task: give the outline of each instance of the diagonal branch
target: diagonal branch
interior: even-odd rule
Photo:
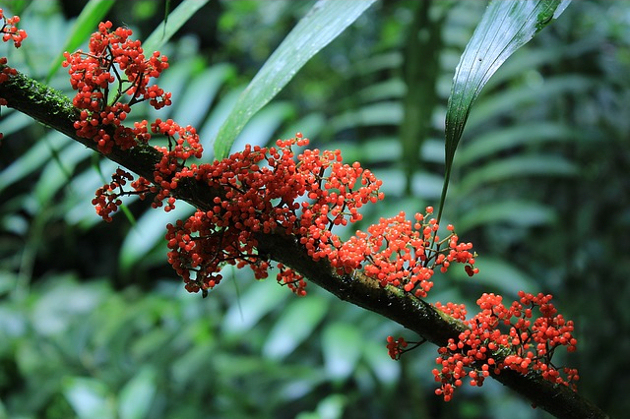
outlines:
[[[456,339],[465,326],[460,322],[451,318],[424,301],[393,287],[380,287],[379,283],[357,271],[350,275],[338,276],[326,260],[313,261],[295,237],[281,233],[259,234],[257,238],[259,245],[259,252],[298,271],[311,281],[344,300],[384,316],[419,334],[436,345],[442,346],[451,338]],[[73,125],[78,114],[71,101],[61,93],[19,73],[0,85],[0,97],[7,99],[8,106],[28,115],[43,124],[62,133],[96,151],[96,143],[92,140],[78,137]],[[512,370],[506,370],[492,377],[528,399],[534,404],[559,418],[608,418],[606,414],[583,397],[564,386],[556,386],[536,375],[524,376]],[[116,148],[106,157],[145,178],[152,179],[155,165],[161,159],[161,154],[148,145],[140,145],[124,152]],[[208,209],[216,193],[206,185],[186,178],[174,192],[177,198],[188,202],[201,209]]]

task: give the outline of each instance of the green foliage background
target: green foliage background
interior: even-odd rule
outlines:
[[[271,279],[256,284],[248,271],[228,271],[226,282],[203,301],[199,295],[188,295],[165,262],[164,224],[193,210],[182,202],[174,214],[150,210],[144,202],[127,201],[131,219],[119,213],[111,225],[100,222],[90,205],[92,193],[116,167],[78,144],[35,123],[22,114],[2,108],[0,129],[5,135],[0,152],[0,418],[245,418],[378,418],[393,414],[401,418],[538,418],[549,417],[492,381],[479,390],[465,385],[447,405],[434,395],[433,368],[435,348],[423,347],[395,362],[386,357],[385,336],[407,333],[389,321],[342,302],[311,285],[307,298],[297,299]],[[626,392],[630,379],[618,373],[630,348],[627,273],[630,269],[629,141],[630,3],[626,1],[574,1],[560,19],[511,57],[491,80],[474,107],[456,158],[443,221],[455,223],[461,238],[475,243],[481,274],[473,280],[456,275],[439,277],[430,300],[465,302],[471,309],[481,292],[495,292],[511,299],[519,289],[554,293],[560,310],[577,323],[579,351],[560,361],[580,368],[579,390],[613,416],[622,417],[630,407]],[[366,208],[365,224],[405,209],[409,214],[438,203],[444,167],[444,115],[455,66],[484,9],[485,2],[445,1],[378,2],[303,68],[279,95],[251,119],[232,147],[239,150],[246,143],[264,145],[301,131],[319,148],[340,148],[348,161],[358,160],[384,180],[385,202]],[[237,97],[279,43],[314,3],[309,1],[209,1],[162,50],[172,62],[159,85],[173,92],[173,106],[158,115],[198,127],[210,160],[212,142]],[[80,1],[3,1],[5,11],[20,14],[29,37],[20,50],[0,49],[20,71],[43,80],[71,35],[72,21],[85,5]],[[131,27],[142,40],[164,19],[163,1],[113,1],[106,18]],[[50,84],[71,95],[64,69],[53,74]],[[156,116],[155,112],[134,110],[136,118]]]

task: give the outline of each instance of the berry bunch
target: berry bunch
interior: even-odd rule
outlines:
[[[555,366],[551,361],[557,348],[563,346],[570,352],[575,351],[577,342],[573,334],[573,322],[564,319],[551,302],[552,296],[542,294],[534,295],[520,291],[519,300],[506,307],[502,302],[502,296],[491,294],[483,294],[477,303],[481,310],[476,316],[464,323],[470,328],[459,335],[458,339],[450,339],[446,346],[439,348],[436,362],[440,367],[433,370],[436,381],[441,383],[441,387],[435,393],[443,396],[445,401],[451,400],[454,388],[461,386],[466,375],[470,378],[470,385],[481,386],[489,373],[500,374],[503,369],[511,369],[524,375],[536,373],[555,384],[569,386],[575,390],[575,382],[580,378],[576,370],[565,367],[561,368]],[[437,308],[454,317],[464,319],[465,313],[462,308],[451,304],[444,306],[436,304]]]
[[[382,199],[383,194],[377,191],[381,182],[357,163],[352,165],[342,164],[341,153],[308,149],[295,158],[292,146],[306,146],[310,141],[298,133],[295,138],[277,142],[276,147],[246,147],[244,151],[233,154],[226,159],[209,164],[193,165],[175,175],[175,179],[185,176],[192,176],[218,192],[209,211],[198,211],[186,221],[167,226],[168,231],[169,261],[186,282],[189,290],[195,292],[212,288],[221,281],[220,269],[224,263],[252,267],[257,278],[266,278],[269,263],[257,254],[257,233],[294,234],[313,259],[334,258],[342,244],[340,238],[331,231],[333,227],[362,219],[357,210],[364,204]],[[278,280],[300,295],[304,294],[305,283],[300,275],[281,265]],[[194,278],[189,274],[195,272]]]
[[[140,143],[148,143],[154,134],[166,136],[168,147],[153,147],[164,155],[156,166],[152,182],[142,177],[130,183],[135,191],[124,191],[122,185],[134,179],[129,173],[120,169],[113,175],[111,183],[99,188],[93,201],[97,212],[107,221],[111,221],[111,213],[115,212],[121,204],[120,196],[134,194],[144,199],[147,193],[156,193],[153,207],[161,207],[166,200],[166,211],[174,208],[175,199],[170,193],[177,187],[178,177],[185,177],[192,173],[186,171],[185,162],[191,157],[201,158],[203,150],[195,129],[189,126],[183,127],[170,119],[166,121],[157,119],[150,124],[145,120],[135,122],[133,128],[123,125],[134,104],[147,100],[153,108],[158,109],[171,104],[171,94],[150,81],[157,79],[168,66],[167,57],[155,51],[149,58],[145,56],[140,41],[131,39],[132,30],[120,27],[112,31],[112,22],[99,23],[99,30],[90,37],[89,52],[78,51],[71,54],[66,51],[63,66],[69,67],[70,83],[77,93],[73,99],[74,106],[80,109],[79,118],[74,125],[79,136],[93,139],[102,153],[109,154],[115,145],[124,150],[132,148]]]
[[[123,150],[132,148],[138,141],[145,142],[149,139],[144,131],[139,127],[130,128],[122,125],[133,104],[147,100],[156,110],[170,104],[170,93],[165,92],[155,84],[149,85],[150,81],[159,77],[162,71],[168,67],[167,57],[162,56],[157,51],[149,57],[145,57],[140,41],[130,39],[132,30],[120,27],[111,32],[112,22],[99,23],[99,30],[90,37],[89,52],[78,51],[71,54],[65,51],[63,66],[69,68],[71,85],[77,92],[73,100],[74,106],[82,111],[74,126],[79,136],[93,139],[102,153],[109,154],[115,144]],[[121,101],[125,97],[130,98],[125,102]]]
[[[122,205],[122,200],[119,198],[126,193],[123,188],[127,182],[133,180],[133,176],[119,167],[112,176],[112,181],[98,189],[92,202],[95,207],[97,212],[105,221],[109,222],[113,221],[110,214],[117,211],[119,206]]]
[[[9,18],[4,15],[4,11],[0,7],[0,20],[2,23],[0,30],[0,34],[2,34],[2,41],[5,42],[13,41],[15,49],[21,47],[22,41],[29,35],[22,29],[17,29],[17,25],[20,21],[20,17],[17,15]],[[8,61],[6,57],[0,57],[0,83],[6,82],[10,77],[15,75],[18,72],[13,68],[7,66]],[[0,106],[6,106],[7,102],[5,98],[0,97]],[[0,139],[1,141],[4,135],[0,132]]]
[[[2,21],[2,27],[0,28],[0,32],[2,35],[2,41],[7,42],[12,41],[17,49],[21,46],[23,40],[27,38],[27,34],[25,30],[21,29],[17,29],[17,25],[20,21],[20,17],[16,15],[10,18],[6,17],[4,14],[3,9],[0,8],[0,21]]]
[[[295,235],[313,261],[327,259],[340,275],[362,268],[367,276],[377,279],[381,286],[393,285],[424,298],[433,285],[431,279],[436,265],[444,272],[452,262],[465,264],[470,275],[477,273],[470,243],[459,244],[454,232],[441,242],[437,235],[438,223],[428,215],[434,210],[429,206],[425,215],[417,214],[415,223],[405,220],[404,213],[371,226],[366,234],[360,231],[344,243],[333,231],[334,226],[357,222],[362,216],[358,211],[364,204],[382,199],[383,195],[379,190],[381,182],[358,164],[343,164],[340,151],[306,150],[295,158],[292,146],[306,146],[309,142],[299,132],[294,139],[277,142],[277,147],[266,148],[250,147],[223,160],[191,167],[185,171],[185,176],[192,176],[218,192],[210,211],[198,211],[187,220],[168,226],[169,261],[186,283],[189,291],[205,291],[217,285],[221,279],[220,269],[224,263],[252,268],[257,278],[265,278],[270,264],[256,252],[258,232]],[[300,295],[305,295],[303,277],[286,266],[281,266],[278,280]],[[183,176],[180,171],[173,179]]]
[[[400,359],[402,354],[407,351],[408,343],[402,336],[396,339],[392,336],[388,336],[387,340],[387,344],[388,354],[392,359],[396,360]]]
[[[432,278],[436,267],[440,268],[441,272],[446,272],[452,262],[465,264],[466,271],[471,276],[479,272],[478,268],[474,268],[474,255],[470,251],[472,243],[458,243],[459,239],[451,225],[447,226],[450,233],[443,241],[438,235],[439,226],[436,219],[429,216],[433,213],[433,207],[426,207],[425,214],[415,213],[414,222],[405,219],[404,211],[391,218],[381,218],[379,223],[369,227],[366,233],[358,231],[356,235],[343,244],[331,262],[333,266],[344,267],[346,272],[363,267],[366,274],[378,280],[381,286],[392,285],[413,293],[416,297],[424,298],[433,286]],[[443,247],[447,242],[448,246]]]

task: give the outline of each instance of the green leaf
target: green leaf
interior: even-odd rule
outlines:
[[[540,85],[532,86],[522,85],[494,92],[490,95],[481,98],[475,104],[475,112],[471,114],[466,123],[468,128],[477,130],[493,118],[498,118],[507,115],[512,115],[522,107],[551,100],[569,92],[573,94],[579,94],[586,91],[594,86],[594,81],[582,75],[563,74],[559,76],[546,77]],[[458,161],[462,158],[458,155]]]
[[[353,1],[343,0],[329,1],[319,0],[306,15],[298,23],[269,58],[239,98],[227,119],[219,131],[215,144],[215,158],[221,159],[227,156],[234,141],[252,116],[273,98],[295,75],[306,63],[313,56],[332,41],[360,16],[375,0]]]
[[[156,391],[156,372],[152,367],[146,366],[137,373],[121,390],[119,396],[119,401],[118,410],[120,419],[139,419],[146,418],[149,412],[154,395]]]
[[[459,143],[472,105],[486,83],[510,55],[533,38],[533,36],[553,19],[558,17],[569,4],[571,0],[505,1],[494,1],[490,3],[466,48],[457,67],[447,108],[446,119],[445,163],[445,177],[438,216],[439,221],[442,213],[455,152]]]
[[[39,141],[34,144],[23,154],[0,172],[0,192],[14,183],[23,179],[27,176],[41,169],[52,157],[53,152],[59,152],[70,143],[71,139],[58,132],[52,130],[43,136]],[[24,116],[28,118],[25,114],[19,114]]]
[[[564,124],[545,122],[536,122],[526,124],[508,127],[492,131],[478,137],[475,140],[460,148],[458,155],[458,164],[460,167],[464,165],[477,163],[482,160],[495,156],[499,153],[527,144],[536,144],[550,142],[561,142],[584,137],[584,134]]]
[[[274,134],[286,119],[287,120],[293,115],[293,105],[287,102],[280,102],[278,101],[268,106],[256,114],[245,128],[240,134],[235,141],[237,149],[244,148],[246,144],[259,145],[263,145],[275,141]],[[295,131],[292,135],[291,136],[295,135]]]
[[[384,336],[382,341],[378,341],[373,339],[369,339],[361,344],[362,355],[362,359],[369,368],[379,382],[387,387],[391,387],[396,385],[400,382],[401,370],[400,362],[392,362],[392,360],[383,348]]]
[[[356,326],[351,324],[338,322],[331,325],[327,326],[323,332],[322,341],[322,350],[326,372],[331,379],[342,380],[346,379],[354,372],[357,363],[361,355],[361,349],[363,344],[360,333]]]
[[[6,136],[13,134],[28,126],[32,124],[33,120],[28,116],[20,112],[15,112],[11,109],[4,109],[3,107],[0,122],[0,131]]]
[[[143,48],[145,52],[145,55],[149,55],[154,51],[159,50],[198,10],[206,4],[210,0],[184,0],[165,20],[163,24],[157,27],[152,33],[143,43]]]
[[[59,152],[59,159],[52,159],[43,167],[40,178],[35,187],[33,194],[41,205],[46,205],[53,199],[57,191],[66,186],[70,180],[69,173],[72,173],[75,167],[88,158],[93,154],[90,150],[85,147],[75,143],[65,148]]]
[[[132,272],[133,267],[142,262],[148,253],[157,246],[165,243],[164,238],[166,232],[165,225],[169,223],[174,223],[179,219],[184,219],[190,216],[194,212],[194,208],[183,202],[179,202],[174,210],[167,212],[162,210],[148,211],[139,217],[135,225],[128,233],[120,249],[119,262],[120,269],[123,273],[128,274]]]
[[[187,79],[187,83],[186,88],[180,98],[182,105],[178,106],[173,113],[172,118],[180,123],[180,125],[190,125],[198,128],[208,112],[220,89],[226,81],[235,71],[232,65],[223,63],[215,65],[200,72]]]
[[[319,419],[339,419],[344,417],[344,412],[349,403],[349,396],[345,394],[332,394],[319,401],[316,410],[316,414],[312,417]],[[297,418],[303,419],[301,414]]]
[[[476,227],[492,223],[492,224],[505,223],[521,227],[529,227],[553,223],[556,219],[556,212],[550,207],[536,202],[519,200],[507,200],[509,201],[489,202],[474,209],[466,213],[458,223],[458,232],[461,234],[466,231]]]
[[[279,360],[285,357],[295,350],[299,344],[308,338],[324,317],[328,309],[327,304],[325,300],[312,297],[307,298],[302,298],[294,301],[283,311],[282,316],[270,332],[263,348],[263,353],[267,358]]]
[[[66,51],[71,52],[75,50],[84,42],[89,38],[90,34],[96,31],[98,24],[103,18],[114,4],[115,0],[90,0],[85,6],[78,17],[71,30],[70,35],[67,39],[62,52],[53,62],[50,68],[46,80],[47,85],[54,75],[59,69],[64,59],[63,54]]]
[[[63,392],[68,402],[76,412],[78,418],[82,419],[97,418],[95,417],[106,419],[115,417],[109,391],[106,384],[99,380],[91,378],[75,377],[65,377],[62,384],[64,389]]]
[[[539,286],[534,279],[526,273],[515,266],[502,260],[490,257],[482,257],[477,259],[475,265],[480,271],[478,275],[475,275],[475,283],[481,285],[489,292],[493,292],[508,296],[515,297],[521,289],[530,293]],[[458,280],[465,283],[471,280],[462,268],[449,273]]]
[[[469,173],[461,182],[458,188],[458,193],[463,195],[473,193],[478,188],[480,188],[489,183],[535,176],[542,176],[571,177],[576,175],[580,172],[575,164],[560,156],[548,156],[534,155],[532,156],[515,156],[495,161]]]
[[[227,120],[228,115],[236,103],[240,95],[244,90],[246,86],[244,85],[238,85],[230,90],[222,96],[220,101],[213,107],[206,119],[198,130],[202,144],[204,148],[204,159],[212,160],[214,157],[214,150],[212,147],[212,141],[216,136],[223,122]]]
[[[240,338],[256,325],[265,315],[283,305],[283,301],[291,295],[285,287],[279,286],[274,280],[270,279],[269,280],[253,284],[241,295],[237,304],[232,304],[223,317],[221,329],[223,334],[228,337],[237,336]]]
[[[388,125],[397,126],[402,122],[404,115],[404,109],[399,101],[384,101],[382,102],[366,105],[358,109],[343,113],[336,117],[330,122],[334,130],[339,131],[351,128],[363,127],[367,126]]]

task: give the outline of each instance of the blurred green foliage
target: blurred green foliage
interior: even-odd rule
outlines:
[[[186,293],[166,263],[163,225],[193,211],[184,203],[173,213],[150,210],[146,202],[127,200],[135,224],[119,214],[110,225],[100,222],[90,204],[92,193],[116,166],[61,135],[36,124],[23,115],[3,108],[0,129],[5,135],[0,152],[0,418],[175,418],[220,417],[378,418],[393,414],[401,418],[540,418],[549,416],[493,382],[487,382],[481,390],[465,386],[449,404],[433,395],[434,348],[422,347],[394,363],[386,355],[385,336],[404,333],[397,325],[342,302],[311,286],[307,298],[298,300],[271,279],[257,284],[247,271],[228,271],[228,280],[205,300]],[[481,273],[474,282],[456,275],[438,277],[430,300],[465,302],[471,309],[481,292],[496,292],[512,298],[518,290],[552,292],[562,313],[576,321],[579,351],[562,360],[581,369],[580,391],[614,417],[623,417],[630,407],[626,392],[630,379],[619,372],[630,349],[627,272],[630,268],[630,173],[629,130],[630,98],[630,1],[582,1],[573,3],[558,20],[510,58],[488,84],[473,109],[456,157],[443,221],[455,223],[463,240],[475,242]],[[455,66],[484,9],[484,1],[377,2],[337,39],[315,56],[273,101],[254,116],[237,139],[234,150],[247,143],[263,145],[301,130],[319,148],[340,148],[348,160],[358,160],[384,180],[385,202],[367,208],[362,228],[379,217],[419,210],[438,203],[444,167],[444,115]],[[313,2],[209,1],[162,50],[172,63],[159,85],[173,92],[173,106],[158,113],[136,109],[133,118],[162,117],[197,126],[207,151],[240,92]],[[82,11],[86,1],[2,1],[5,11],[20,14],[29,37],[20,50],[0,49],[19,70],[42,80],[70,37],[73,19]],[[116,2],[106,17],[131,28],[144,40],[164,19],[164,2]],[[71,95],[64,70],[54,74],[49,84]]]

